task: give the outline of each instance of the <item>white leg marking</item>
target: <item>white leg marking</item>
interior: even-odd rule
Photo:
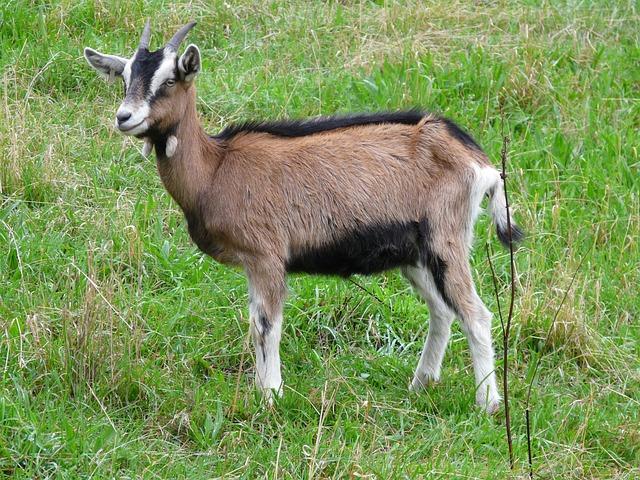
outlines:
[[[476,383],[476,403],[490,413],[494,413],[499,407],[501,399],[497,389],[494,359],[494,351],[492,346],[491,327],[491,314],[486,308],[478,296],[474,294],[475,314],[473,318],[462,321],[462,326],[469,343],[473,363]]]
[[[430,314],[428,335],[423,348],[422,353],[409,388],[413,391],[418,391],[432,382],[439,381],[442,363],[450,335],[450,329],[454,314],[444,302],[436,287],[431,273],[425,268],[408,267],[403,270],[403,274],[407,277],[419,294],[428,303]]]
[[[256,386],[263,391],[264,396],[271,405],[274,394],[282,397],[283,387],[280,364],[279,345],[281,337],[282,321],[282,314],[278,313],[274,318],[267,318],[259,295],[253,294],[253,299],[250,305],[250,329],[256,353]]]

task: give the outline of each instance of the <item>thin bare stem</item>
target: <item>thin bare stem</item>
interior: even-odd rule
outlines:
[[[530,417],[530,412],[528,406],[525,410],[526,427],[527,445],[528,459],[529,471],[529,475],[530,479],[533,479],[533,468],[532,453],[531,440]]]
[[[486,249],[487,258],[490,268],[492,276],[492,282],[494,287],[494,291],[496,298],[498,314],[500,320],[503,336],[505,332],[505,325],[503,319],[498,286],[497,281],[497,277],[493,266],[492,257],[492,252],[489,243],[486,243],[485,247]]]
[[[509,142],[509,138],[503,134],[503,142],[501,154],[502,168],[501,176],[503,183],[503,188],[505,199],[510,258],[510,274],[511,284],[510,301],[507,319],[503,329],[503,389],[505,420],[505,424],[509,456],[510,468],[514,470],[514,460],[509,402],[508,381],[508,359],[509,337],[512,319],[515,296],[515,267],[511,220],[509,206],[506,169],[507,157],[507,150]]]

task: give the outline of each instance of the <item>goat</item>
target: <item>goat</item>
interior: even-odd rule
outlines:
[[[326,117],[299,121],[257,122],[232,125],[213,137],[204,132],[197,113],[194,80],[200,69],[200,50],[191,43],[180,56],[177,49],[195,22],[183,26],[162,50],[149,51],[150,27],[147,21],[137,51],[128,59],[85,48],[84,54],[90,65],[106,78],[122,77],[126,95],[116,114],[116,128],[122,133],[144,139],[146,155],[155,148],[158,172],[165,187],[184,212],[190,236],[199,249],[223,264],[241,266],[248,277],[250,330],[256,353],[255,382],[270,402],[283,391],[279,351],[287,273],[300,272],[327,275],[371,274],[398,267],[431,310],[428,336],[409,389],[416,390],[438,380],[453,318],[458,317],[469,342],[475,375],[477,404],[492,414],[501,403],[496,384],[491,333],[491,315],[476,292],[469,264],[473,228],[483,196],[488,196],[491,213],[501,242],[519,241],[523,232],[513,223],[510,231],[500,175],[472,137],[446,118],[416,110],[387,113]]]

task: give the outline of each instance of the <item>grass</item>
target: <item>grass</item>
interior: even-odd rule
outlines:
[[[542,362],[532,395],[533,452],[536,478],[637,478],[640,474],[640,308],[637,287],[640,282],[640,88],[638,10],[634,1],[415,2],[253,2],[77,1],[41,2],[6,0],[0,8],[0,361],[0,475],[19,478],[523,478],[527,474],[523,403],[534,360]],[[516,470],[509,473],[502,417],[488,418],[473,407],[474,391],[467,343],[457,326],[445,359],[443,382],[421,395],[408,394],[407,386],[427,332],[428,311],[396,272],[357,280],[369,293],[346,281],[308,276],[291,277],[282,348],[287,393],[272,412],[264,409],[252,387],[252,360],[247,335],[246,284],[242,274],[203,257],[190,242],[180,212],[162,188],[152,161],[141,158],[139,142],[118,136],[109,125],[122,95],[120,86],[105,85],[86,64],[81,53],[85,44],[111,54],[131,55],[146,17],[153,18],[152,44],[157,46],[191,17],[200,22],[189,38],[202,49],[204,68],[198,80],[200,111],[207,129],[214,132],[230,121],[421,106],[447,114],[469,129],[497,163],[501,144],[501,107],[510,139],[510,182],[516,217],[530,235],[517,254],[517,299],[511,345],[511,388]],[[503,298],[507,299],[508,259],[484,217],[479,223],[473,262],[479,290],[492,312],[497,309],[483,244],[491,242]],[[559,305],[575,272],[576,280],[563,305]],[[494,322],[494,339],[501,334],[498,320]]]

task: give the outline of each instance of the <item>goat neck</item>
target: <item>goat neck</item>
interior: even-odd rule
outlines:
[[[195,86],[191,85],[189,89],[183,116],[178,122],[165,128],[151,137],[156,151],[158,172],[166,189],[183,210],[190,210],[195,206],[201,193],[210,187],[210,183],[218,167],[222,154],[222,150],[204,131],[200,123],[196,110],[196,97]]]

